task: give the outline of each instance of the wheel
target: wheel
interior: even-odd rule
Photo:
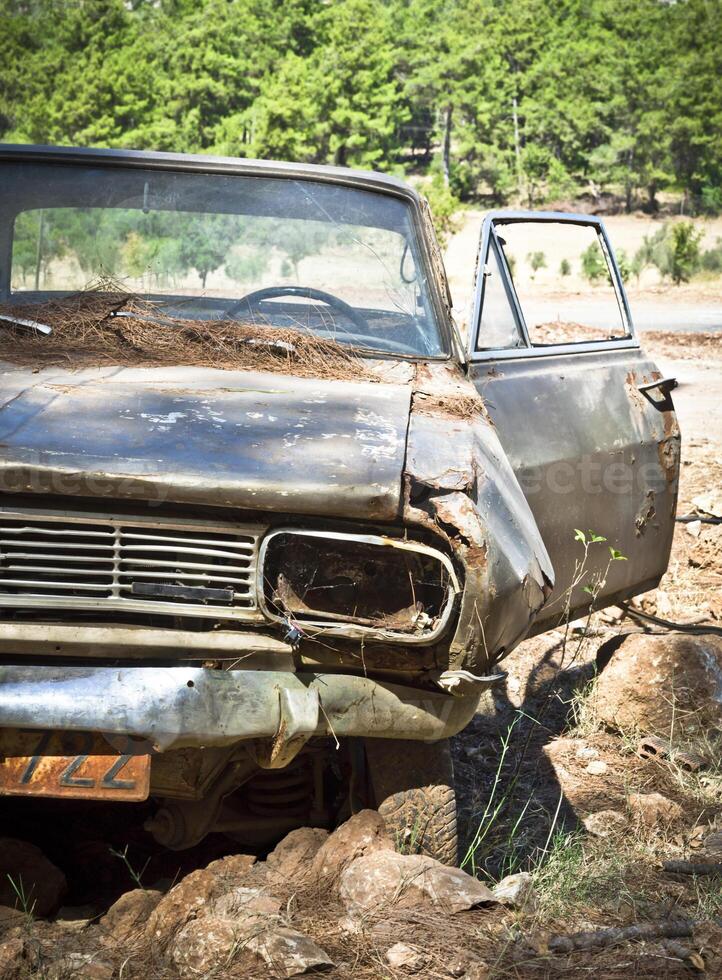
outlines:
[[[432,743],[401,740],[365,739],[369,783],[376,808],[384,818],[399,850],[405,853],[422,853],[448,865],[456,865],[458,857],[457,810],[453,774],[453,765],[448,740]]]

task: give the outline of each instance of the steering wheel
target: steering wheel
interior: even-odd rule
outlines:
[[[295,296],[316,300],[336,309],[347,317],[362,333],[368,337],[369,325],[364,316],[347,303],[339,298],[322,290],[310,287],[278,285],[254,290],[231,305],[226,311],[225,315],[231,318],[235,317],[246,308],[249,312],[258,307],[261,302],[272,297]]]

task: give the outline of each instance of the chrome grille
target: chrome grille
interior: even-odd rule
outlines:
[[[258,545],[264,528],[230,523],[115,517],[62,512],[11,511],[0,508],[0,606],[134,611],[220,619],[257,619],[256,580]]]

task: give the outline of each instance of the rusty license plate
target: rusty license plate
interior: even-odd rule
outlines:
[[[113,737],[113,745],[101,735],[92,733],[2,730],[0,734],[0,795],[15,795],[125,801],[141,801],[148,798],[150,784],[150,755],[136,753],[131,740]]]

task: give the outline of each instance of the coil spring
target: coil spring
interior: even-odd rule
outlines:
[[[286,816],[306,816],[312,803],[313,787],[312,774],[307,761],[304,759],[295,761],[283,770],[264,770],[258,773],[246,784],[244,798],[249,810],[257,816],[277,816],[281,810]]]

